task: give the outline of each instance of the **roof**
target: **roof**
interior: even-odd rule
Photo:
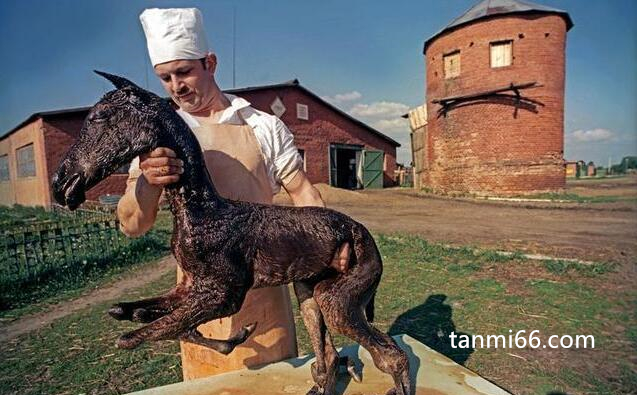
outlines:
[[[394,140],[375,129],[334,106],[321,98],[306,88],[301,85],[297,78],[283,83],[259,86],[224,90],[225,93],[234,94],[239,94],[245,92],[252,92],[262,90],[285,88],[295,88],[300,90],[351,121],[367,130],[373,134],[385,140],[396,147],[401,147],[400,143]],[[88,112],[91,107],[83,107],[34,113],[18,125],[0,137],[0,140],[9,136],[27,124],[38,118],[44,118],[68,114],[84,112]]]
[[[501,15],[528,13],[545,13],[558,14],[565,20],[567,27],[567,31],[573,27],[573,23],[568,13],[562,10],[521,0],[482,0],[431,37],[425,41],[423,52],[424,53],[433,40],[448,31],[458,28],[474,21]]]
[[[88,107],[80,107],[68,109],[57,110],[41,112],[34,113],[22,122],[1,136],[0,135],[0,140],[5,138],[9,136],[26,125],[39,118],[53,117],[55,116],[69,114],[85,112],[89,111],[91,107],[87,106]]]
[[[373,134],[385,140],[396,147],[400,147],[401,144],[377,130],[350,115],[331,104],[301,85],[297,78],[292,80],[277,84],[259,86],[224,90],[225,93],[234,94],[239,94],[243,92],[252,92],[260,90],[264,90],[286,88],[290,88],[290,87],[298,89],[344,117],[367,130]]]

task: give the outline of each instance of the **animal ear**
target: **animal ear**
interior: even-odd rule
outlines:
[[[118,89],[120,89],[128,86],[137,87],[135,84],[125,78],[114,75],[96,70],[94,70],[95,73],[107,79]]]

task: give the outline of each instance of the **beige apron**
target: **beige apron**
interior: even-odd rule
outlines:
[[[287,286],[249,290],[241,310],[233,316],[212,321],[197,327],[206,338],[227,339],[245,325],[256,321],[258,325],[256,330],[248,340],[228,355],[224,355],[208,348],[186,342],[181,342],[182,367],[184,380],[199,378],[252,366],[278,361],[297,356],[297,350],[295,329],[289,294]],[[225,198],[250,202],[272,204],[272,191],[262,155],[253,130],[249,125],[211,124],[202,123],[200,127],[192,129],[203,148],[206,165],[218,192]]]

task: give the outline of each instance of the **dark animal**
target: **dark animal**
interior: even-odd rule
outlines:
[[[376,366],[393,377],[395,385],[387,394],[405,395],[412,394],[407,356],[390,337],[369,324],[370,310],[364,311],[372,300],[381,277],[382,261],[374,241],[367,229],[345,215],[329,209],[314,207],[281,207],[227,200],[219,196],[206,169],[200,146],[188,127],[166,101],[118,76],[97,72],[112,82],[117,89],[108,93],[90,110],[79,137],[59,166],[53,181],[54,198],[73,210],[85,200],[85,191],[137,156],[161,146],[173,149],[184,162],[184,172],[179,181],[164,188],[175,220],[171,249],[184,274],[183,281],[165,295],[135,302],[116,304],[108,313],[116,319],[150,323],[120,337],[117,344],[121,348],[132,349],[146,340],[178,339],[210,347],[222,353],[229,353],[237,345],[245,341],[255,328],[255,324],[247,325],[227,340],[206,339],[196,329],[199,324],[239,312],[248,289],[293,283],[303,319],[308,330],[316,357],[312,372],[315,384],[308,394],[334,394],[339,357],[331,341],[330,332],[340,333],[356,341],[370,352]],[[346,269],[340,272],[330,267],[333,255],[345,243],[349,243],[353,252]]]

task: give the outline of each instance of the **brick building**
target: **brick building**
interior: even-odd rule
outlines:
[[[305,169],[311,182],[316,183],[322,182],[344,188],[380,187],[393,184],[393,176],[396,164],[396,154],[397,142],[329,104],[294,80],[283,84],[247,88],[225,91],[246,98],[255,108],[279,115],[295,136],[295,142],[304,158]],[[47,206],[51,204],[50,180],[64,154],[77,137],[90,107],[36,113],[0,138],[0,204],[5,205],[17,204]],[[104,194],[123,194],[127,174],[125,168],[110,176],[88,192],[87,199],[95,200]]]
[[[515,0],[483,0],[425,42],[427,126],[420,143],[423,157],[414,163],[423,163],[416,171],[420,178],[417,184],[443,192],[488,195],[512,195],[561,190],[565,184],[563,149],[565,65],[565,47],[566,33],[573,25],[568,13],[556,9]]]

